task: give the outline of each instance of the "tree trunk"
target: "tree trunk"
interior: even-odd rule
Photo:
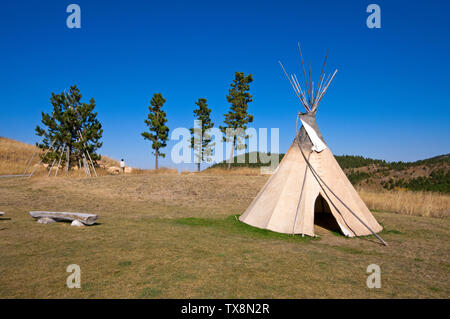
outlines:
[[[156,151],[155,158],[155,169],[158,170],[158,157],[159,153],[157,152]]]
[[[201,163],[196,164],[198,165],[198,172],[200,172],[200,167]]]
[[[70,148],[71,147],[67,146],[66,155],[66,161],[65,170],[66,174],[67,174],[69,170],[70,160]]]
[[[232,149],[231,151],[229,160],[228,165],[228,170],[232,169],[231,168],[231,166],[233,158],[234,152],[235,142],[233,139],[233,144]]]

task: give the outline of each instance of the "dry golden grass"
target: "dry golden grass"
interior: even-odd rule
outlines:
[[[450,196],[442,194],[422,192],[388,191],[372,191],[361,188],[357,190],[369,208],[373,210],[394,212],[402,214],[422,216],[441,217],[447,218],[450,217]],[[6,138],[0,137],[0,175],[7,174],[23,174],[26,166],[34,151],[34,146]],[[209,168],[199,173],[193,172],[181,172],[181,175],[226,176],[259,176],[264,180],[269,176],[261,176],[259,168],[248,168],[242,167],[229,170],[225,168]],[[163,168],[156,170],[133,169],[131,174],[136,175],[178,175],[177,169]],[[60,169],[58,176],[64,178],[86,178],[84,170],[72,170],[67,175]],[[102,156],[101,164],[109,166],[119,166],[119,162],[106,156]],[[36,171],[34,177],[46,177],[48,173],[47,169],[41,166]],[[105,168],[97,168],[96,171],[99,176],[112,175]],[[39,160],[39,150],[35,156],[31,164],[31,169]],[[53,177],[56,169],[56,168],[51,172]]]
[[[320,239],[277,234],[252,228],[237,221],[235,215],[243,213],[269,176],[259,176],[259,169],[213,170],[200,173],[177,173],[175,169],[136,170],[135,174],[86,178],[83,171],[74,171],[56,178],[45,178],[45,170],[32,179],[0,179],[0,211],[7,212],[0,220],[2,247],[0,251],[0,298],[307,298],[450,298],[450,240],[449,197],[440,194],[359,191],[361,195],[385,229],[380,235],[389,243],[388,247],[381,246],[372,236],[349,239],[319,227],[315,229]],[[32,210],[77,211],[99,214],[99,225],[77,229],[66,222],[40,226],[27,214]],[[14,167],[20,174],[33,150],[32,146],[0,138],[0,161],[8,175]],[[80,265],[82,272],[81,289],[68,289],[65,285],[68,274],[65,267],[74,263]],[[382,289],[367,289],[367,266],[373,263],[380,265],[382,272]],[[99,169],[99,175],[106,175],[107,171]],[[401,214],[386,213],[383,209]],[[11,164],[19,161],[17,168]]]
[[[100,163],[101,164],[108,166],[114,166],[118,167],[120,166],[120,162],[117,160],[116,160],[104,155],[102,155]]]
[[[29,174],[40,161],[39,155],[43,152],[39,149],[35,149],[34,145],[24,143],[4,137],[0,137],[0,175],[5,175],[24,174],[26,168],[31,158],[32,160],[26,173]],[[108,171],[101,167],[108,166],[114,166],[119,167],[119,161],[118,161],[107,156],[102,156],[102,158],[99,162],[100,167],[96,169],[98,175],[100,176],[111,175]],[[85,175],[84,170],[72,170],[67,174],[60,174],[63,172],[60,167],[58,174],[59,176],[63,175],[71,177],[84,177]],[[34,176],[48,176],[48,170],[41,164],[35,171]],[[141,174],[143,170],[135,170],[134,174]],[[56,166],[51,174],[53,176],[56,170]],[[36,151],[34,158],[33,154]]]
[[[24,174],[25,169],[27,166],[28,162],[31,158],[35,148],[34,146],[3,137],[0,137],[0,175],[13,174]],[[37,164],[39,161],[39,156],[40,152],[37,152],[32,161],[31,166]]]
[[[260,168],[239,167],[230,169],[218,167],[213,167],[215,168],[209,168],[200,172],[200,174],[209,175],[240,175],[253,176],[257,176],[261,175],[260,170]]]
[[[450,268],[450,220],[377,212],[374,217],[386,227],[381,235],[390,246],[381,246],[373,237],[347,238],[318,227],[320,239],[312,240],[306,237],[283,235],[262,231],[240,223],[232,216],[243,212],[268,178],[264,176],[226,176],[165,174],[144,174],[109,176],[94,178],[54,178],[6,179],[0,180],[0,210],[7,213],[0,220],[2,247],[0,251],[0,298],[263,298],[449,298]],[[99,225],[81,228],[71,227],[68,223],[38,224],[27,213],[31,210],[80,211],[99,214]],[[68,289],[65,285],[67,277],[66,266],[75,263],[82,267],[81,289]],[[382,289],[368,289],[366,267],[373,263],[380,265],[382,272]]]
[[[450,195],[428,192],[394,191],[383,190],[375,191],[362,188],[358,188],[358,192],[370,210],[393,212],[401,214],[432,217],[450,218]],[[261,176],[259,168],[235,168],[228,170],[225,168],[211,168],[201,172],[202,175],[225,176],[241,175],[252,176]]]
[[[381,190],[369,190],[359,187],[358,192],[370,210],[394,212],[401,214],[432,217],[446,218],[450,218],[450,195],[430,192],[395,191]],[[223,168],[211,168],[199,173],[204,175],[223,176],[243,175],[250,176],[261,176],[259,168],[234,168],[230,170]]]
[[[133,168],[133,169],[131,174],[140,175],[144,175],[142,174],[149,175],[159,175],[178,174],[178,170],[176,169],[162,167],[158,169],[141,169]]]
[[[361,197],[369,208],[373,210],[386,211],[409,215],[435,217],[450,218],[450,196],[443,194],[427,192],[395,191],[371,191],[360,189],[358,191]]]

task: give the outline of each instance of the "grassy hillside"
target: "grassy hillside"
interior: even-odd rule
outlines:
[[[390,190],[395,189],[399,190],[426,191],[431,191],[445,193],[450,193],[450,154],[446,154],[427,159],[410,162],[390,162],[368,159],[358,160],[360,159],[352,159],[352,156],[336,157],[341,166],[345,166],[344,170],[349,178],[354,184],[374,188],[382,188]]]
[[[389,189],[420,191],[432,191],[444,193],[450,193],[450,154],[446,154],[423,160],[419,160],[414,162],[387,162],[383,160],[367,158],[361,156],[345,155],[335,157],[339,164],[343,169],[350,181],[356,186],[361,186],[372,189]],[[261,162],[259,154],[255,154],[257,159],[257,163],[249,163],[249,153],[235,157],[232,168],[241,168],[246,167],[257,168],[270,165]],[[225,161],[211,166],[211,168],[226,168],[228,164]],[[279,154],[280,162],[285,154]]]
[[[450,194],[450,154],[447,154],[413,162],[387,162],[383,160],[367,158],[360,156],[344,155],[335,157],[349,179],[354,185],[373,190],[395,190],[431,191]],[[13,174],[23,174],[27,165],[35,149],[34,146],[0,136],[0,175]],[[232,175],[259,175],[259,168],[270,163],[262,163],[262,159],[267,157],[270,153],[263,157],[258,153],[247,153],[234,157]],[[222,175],[231,173],[225,169],[229,166],[225,161],[211,166],[203,173]],[[102,159],[99,163],[101,167],[105,168],[119,165],[118,161],[102,155]],[[31,162],[28,172],[39,162],[39,149]],[[45,175],[47,170],[42,166],[37,169],[35,175]],[[132,174],[152,173],[154,171],[134,169]],[[249,163],[249,155],[256,156],[257,163]],[[158,172],[176,173],[176,170],[163,169]],[[108,174],[107,169],[97,171],[102,175]],[[278,154],[279,160],[283,158],[285,154]],[[76,173],[77,176],[84,173],[80,171]]]
[[[35,149],[33,145],[28,144],[17,141],[3,137],[0,137],[0,175],[13,174],[23,174],[28,163],[32,156]],[[32,161],[30,166],[37,164],[39,161],[39,156],[40,152],[37,152]]]
[[[40,150],[35,148],[35,146],[4,137],[0,137],[0,175],[9,175],[24,174],[26,168],[30,159],[32,159],[26,174],[28,174],[36,167],[37,167],[33,176],[47,176],[48,172],[47,168],[42,165],[36,166],[40,161],[39,155],[43,152]],[[98,165],[96,171],[99,176],[115,174],[118,174],[120,165],[118,160],[102,155],[101,160],[97,161]],[[126,174],[177,174],[178,170],[162,167],[158,170],[152,170],[132,168],[133,169]],[[75,169],[69,172],[69,177],[81,177],[85,176],[84,170],[78,170]],[[33,158],[33,154],[36,150],[36,152]],[[56,169],[56,164],[54,169]]]
[[[40,150],[35,148],[35,146],[11,139],[3,137],[0,137],[0,175],[19,174],[23,174],[31,158],[31,163],[27,173],[30,173],[34,166],[38,164],[40,160],[39,156],[43,152]],[[119,162],[106,156],[102,156],[102,158],[99,162],[99,165],[108,167],[113,166],[119,166]],[[48,171],[41,165],[36,171],[36,175],[44,174]],[[33,158],[33,154],[36,150],[36,152]]]

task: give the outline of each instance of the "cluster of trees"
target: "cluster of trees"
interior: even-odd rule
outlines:
[[[393,162],[388,162],[384,160],[375,159],[367,158],[360,156],[344,155],[335,157],[339,164],[343,169],[350,168],[357,168],[372,165],[372,164],[384,169],[397,170],[403,170],[408,168],[413,167],[424,165],[428,167],[431,167],[436,164],[445,163],[450,163],[450,154],[446,154],[423,160],[412,162],[405,162],[401,161]]]
[[[356,172],[352,170],[350,172],[346,173],[346,175],[350,182],[354,185],[355,185],[362,181],[363,180],[370,178],[372,175],[372,174],[366,172],[356,171]]]
[[[445,172],[443,169],[440,169],[432,172],[429,176],[423,177],[419,177],[408,180],[407,181],[402,178],[395,181],[392,178],[382,186],[385,188],[391,190],[396,188],[396,187],[408,189],[414,191],[429,191],[445,193],[450,193],[450,171]]]
[[[81,101],[82,97],[79,89],[74,85],[70,89],[59,94],[52,93],[50,100],[53,108],[51,113],[42,113],[42,123],[46,128],[36,127],[36,134],[42,137],[39,147],[46,150],[40,157],[44,163],[56,163],[63,166],[67,171],[76,166],[80,167],[88,155],[92,161],[96,165],[101,156],[95,152],[102,146],[101,138],[103,133],[102,125],[97,118],[97,112],[94,111],[96,104],[92,97],[87,104]],[[223,126],[219,126],[220,130],[225,134],[224,141],[229,142],[233,145],[229,160],[215,165],[224,167],[239,166],[247,166],[258,167],[266,165],[260,162],[258,157],[258,163],[249,163],[249,154],[244,155],[244,163],[239,163],[233,151],[247,147],[245,143],[247,124],[253,122],[253,116],[248,113],[248,105],[252,100],[252,96],[249,91],[253,78],[251,74],[246,75],[242,72],[235,72],[235,77],[231,85],[226,99],[230,104],[230,109],[224,116]],[[142,133],[143,138],[150,141],[155,157],[155,169],[159,167],[158,162],[160,157],[166,157],[162,150],[166,147],[169,136],[169,128],[167,124],[167,115],[163,108],[166,101],[161,93],[155,93],[150,101],[149,112],[145,123],[148,127],[148,131]],[[193,111],[195,119],[202,124],[190,129],[191,135],[191,147],[194,151],[198,172],[201,163],[210,161],[211,150],[214,144],[207,131],[215,126],[211,119],[211,109],[208,105],[206,98],[199,98]],[[402,170],[414,166],[432,167],[441,163],[446,164],[450,163],[450,154],[414,162],[389,162],[357,156],[334,156],[343,169],[348,169],[374,165],[378,167],[377,172],[387,176],[390,170]],[[450,172],[442,170],[435,170],[427,177],[420,177],[407,180],[399,179],[395,181],[393,179],[383,184],[384,188],[391,189],[399,187],[415,190],[437,191],[446,193],[450,192]],[[351,171],[347,174],[350,181],[354,184],[371,177],[371,174]],[[230,136],[226,134],[228,129],[234,130],[235,134]],[[279,154],[281,160],[285,154]]]
[[[235,72],[235,77],[229,90],[229,94],[225,97],[230,104],[230,108],[229,113],[225,114],[224,125],[220,126],[220,130],[225,134],[224,141],[231,142],[233,146],[228,167],[230,169],[234,150],[241,149],[246,147],[244,140],[248,137],[243,133],[247,128],[247,124],[253,122],[253,116],[248,113],[248,105],[252,100],[252,96],[249,92],[250,88],[250,84],[253,80],[252,74],[246,75],[242,72]],[[148,127],[148,131],[142,133],[143,138],[150,141],[155,157],[155,168],[158,169],[158,158],[166,156],[161,150],[167,146],[167,142],[169,138],[169,129],[167,125],[167,119],[166,112],[163,111],[163,106],[166,101],[163,97],[161,93],[155,93],[150,102],[148,117],[145,122]],[[198,172],[200,169],[201,162],[209,161],[212,147],[214,144],[207,131],[215,126],[211,119],[211,110],[208,106],[206,98],[200,98],[194,103],[198,106],[193,112],[196,120],[202,125],[190,129],[191,133],[191,148],[193,148],[196,159]],[[232,129],[238,133],[230,137],[226,135],[227,129]]]
[[[386,161],[368,158],[366,158],[362,156],[343,155],[341,156],[335,156],[335,157],[342,169],[353,168],[357,168],[372,165],[372,164],[379,165],[386,165]]]
[[[103,133],[102,126],[97,118],[97,113],[93,111],[96,105],[92,97],[88,103],[81,102],[82,95],[76,85],[70,87],[70,91],[57,94],[53,93],[50,99],[53,109],[51,113],[42,113],[42,123],[47,128],[36,127],[36,134],[42,137],[39,147],[46,150],[41,157],[43,163],[57,163],[66,167],[66,172],[75,166],[81,166],[87,155],[96,166],[101,157],[96,151],[103,145],[100,141]],[[227,129],[234,129],[238,133],[230,137],[224,137],[224,141],[233,143],[233,152],[229,155],[232,160],[234,150],[245,148],[245,132],[248,123],[253,122],[253,116],[248,113],[248,105],[252,100],[252,96],[249,92],[253,78],[251,74],[246,75],[242,72],[235,72],[235,76],[226,98],[230,105],[230,111],[225,115],[224,125],[219,127],[226,136]],[[167,124],[167,115],[163,108],[166,100],[161,93],[155,93],[150,101],[149,112],[145,123],[148,127],[148,131],[141,133],[142,137],[150,142],[155,156],[155,169],[159,167],[158,161],[160,157],[165,157],[164,149],[169,138],[169,128]],[[215,126],[210,117],[211,111],[205,98],[200,98],[195,103],[198,107],[193,111],[196,119],[201,125],[190,129],[192,137],[191,146],[194,150],[199,172],[201,162],[209,161],[213,144],[207,131]]]
[[[42,124],[46,126],[46,130],[38,125],[35,130],[37,135],[42,137],[39,147],[46,150],[41,156],[42,163],[54,163],[57,161],[59,165],[65,166],[66,172],[74,166],[81,168],[83,162],[87,157],[95,163],[102,157],[95,152],[102,146],[101,139],[103,132],[101,123],[97,120],[97,113],[93,111],[96,105],[92,97],[88,103],[81,102],[82,96],[79,89],[75,85],[70,87],[69,91],[58,94],[52,93],[50,100],[53,108],[51,113],[41,113],[42,117]]]

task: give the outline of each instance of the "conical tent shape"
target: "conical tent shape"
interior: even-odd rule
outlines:
[[[324,199],[343,233],[350,237],[372,234],[371,230],[378,233],[382,229],[364,203],[342,170],[328,147],[320,152],[312,151],[310,145],[299,143],[305,130],[300,130],[299,134],[290,147],[280,164],[240,219],[243,222],[256,227],[289,234],[302,234],[314,236],[315,205],[319,195]],[[363,223],[348,210],[352,211],[365,223]],[[307,159],[313,169],[308,166]]]
[[[310,103],[306,106],[307,112],[299,114],[302,126],[288,151],[273,174],[244,213],[239,219],[249,225],[282,233],[291,234],[302,234],[314,236],[314,221],[319,209],[317,204],[319,200],[325,202],[327,207],[321,211],[331,213],[344,235],[351,237],[374,234],[382,230],[382,228],[375,219],[350,182],[327,146],[317,126],[315,118],[317,106],[314,102],[315,98],[310,98]],[[318,90],[317,96],[324,93]],[[312,88],[308,94],[313,95]],[[382,239],[377,236],[383,243]]]

